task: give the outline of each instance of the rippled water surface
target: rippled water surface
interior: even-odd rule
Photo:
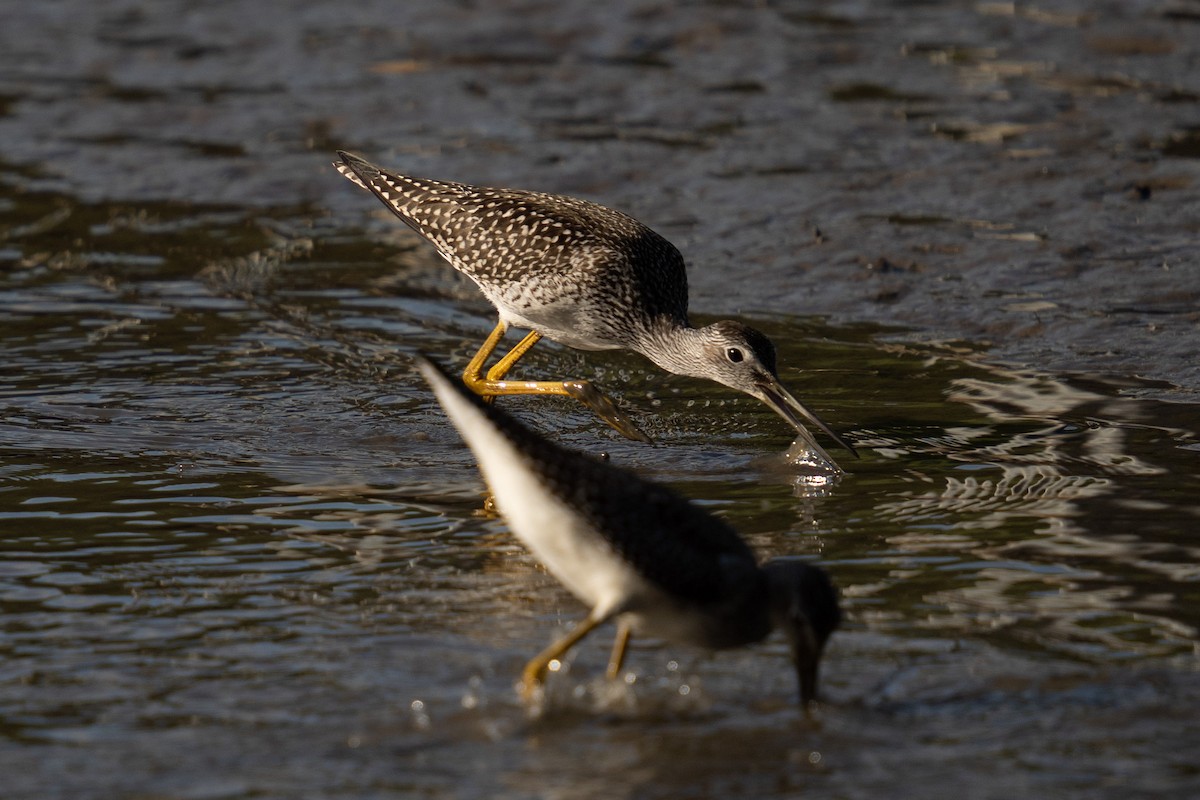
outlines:
[[[638,643],[626,684],[604,682],[605,635],[584,643],[535,710],[519,704],[513,685],[522,663],[582,612],[481,509],[483,488],[471,460],[416,375],[408,356],[419,349],[459,366],[492,323],[490,308],[413,242],[375,244],[298,211],[85,204],[55,195],[20,195],[4,212],[8,235],[0,287],[3,419],[0,427],[0,769],[13,796],[113,797],[544,796],[926,796],[920,788],[975,781],[1019,797],[1088,790],[1099,780],[1170,792],[1197,779],[1193,749],[1162,744],[1196,741],[1200,480],[1195,406],[1140,399],[1144,384],[1084,375],[1057,376],[988,366],[968,342],[912,347],[888,331],[772,316],[754,320],[778,341],[784,380],[863,451],[834,486],[813,485],[782,463],[789,433],[767,409],[715,386],[663,375],[635,357],[538,347],[523,368],[532,374],[590,377],[616,395],[659,442],[654,448],[625,441],[566,400],[509,401],[532,424],[578,449],[598,451],[678,488],[735,524],[764,553],[816,557],[837,579],[849,617],[826,659],[824,703],[810,720],[797,712],[783,643],[712,656],[655,642]]]
[[[6,4],[0,14],[0,798],[7,800],[587,798],[1190,798],[1200,796],[1200,359],[1200,84],[1200,8],[1194,0],[987,2],[912,0],[356,2],[51,2]],[[522,374],[593,379],[659,443],[632,444],[566,399],[504,402],[546,435],[672,485],[736,526],[763,555],[793,554],[825,565],[840,587],[847,619],[826,654],[821,705],[803,717],[783,642],[712,655],[653,641],[635,641],[625,681],[605,682],[608,631],[584,641],[531,709],[513,689],[523,664],[584,612],[482,509],[484,489],[472,460],[412,368],[418,350],[460,370],[495,321],[479,293],[328,164],[339,147],[413,174],[575,194],[633,213],[678,245],[686,258],[697,322],[735,315],[765,330],[779,346],[783,382],[862,451],[836,483],[816,483],[783,461],[791,433],[766,407],[714,385],[665,375],[636,356],[537,345]]]

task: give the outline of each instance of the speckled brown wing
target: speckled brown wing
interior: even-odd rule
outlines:
[[[336,165],[342,174],[371,191],[404,222],[432,243],[453,267],[474,280],[493,303],[524,315],[562,303],[584,315],[574,322],[579,329],[595,329],[598,336],[617,336],[635,326],[641,330],[660,315],[685,325],[687,318],[687,278],[682,256],[669,242],[626,214],[586,201],[558,195],[509,189],[494,189],[400,175],[377,167],[352,155],[340,153],[344,163]],[[603,310],[603,319],[590,312]]]

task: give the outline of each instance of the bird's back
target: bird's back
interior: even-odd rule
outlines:
[[[336,165],[343,175],[376,194],[400,219],[432,243],[453,267],[471,278],[510,321],[541,329],[555,339],[555,323],[570,316],[571,331],[617,347],[628,345],[619,339],[634,325],[643,327],[663,316],[675,324],[687,324],[687,278],[682,256],[668,241],[625,214],[585,200],[530,191],[476,187],[464,184],[405,176],[379,168],[353,156],[342,154],[343,163]]]

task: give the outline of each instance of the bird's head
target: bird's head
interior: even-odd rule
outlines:
[[[799,685],[800,702],[806,707],[816,697],[818,681],[819,665],[827,640],[840,623],[841,617],[837,594],[827,573],[819,567],[796,559],[772,559],[763,566],[767,576],[772,615],[775,626],[783,631],[790,645]]]
[[[783,387],[778,378],[775,347],[769,338],[755,329],[735,321],[725,320],[699,329],[703,350],[702,364],[691,374],[713,380],[757,398],[790,423],[811,449],[833,463],[804,425],[804,419],[813,424],[841,446],[857,456],[856,451]]]

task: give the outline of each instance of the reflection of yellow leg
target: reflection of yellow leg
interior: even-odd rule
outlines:
[[[523,699],[530,699],[537,686],[542,683],[551,661],[562,659],[567,651],[591,631],[605,621],[605,617],[590,615],[580,622],[565,636],[556,641],[527,663],[523,671],[521,692]]]
[[[542,337],[536,330],[528,334],[484,375],[483,367],[506,333],[508,325],[501,319],[464,370],[463,379],[468,388],[489,402],[492,397],[510,395],[555,395],[572,397],[585,405],[620,433],[630,439],[650,443],[651,439],[639,430],[617,407],[613,401],[586,381],[578,380],[554,381],[508,381],[503,378],[516,362]]]
[[[615,640],[606,672],[606,676],[610,681],[618,678],[624,662],[627,648],[630,639],[631,631],[629,623],[622,618],[618,624],[618,630]]]

